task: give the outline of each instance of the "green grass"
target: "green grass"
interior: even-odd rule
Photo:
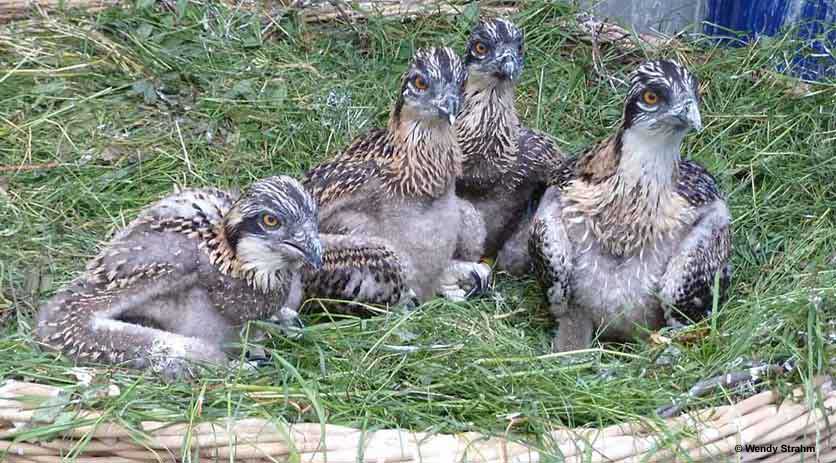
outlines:
[[[735,276],[728,301],[696,328],[708,331],[697,343],[673,342],[678,352],[668,363],[658,360],[673,350],[648,343],[606,345],[586,355],[547,357],[552,326],[535,282],[499,276],[494,297],[462,305],[433,300],[411,315],[395,313],[366,320],[306,315],[309,326],[302,340],[270,339],[274,363],[257,371],[209,372],[196,384],[165,384],[129,371],[103,370],[99,381],[119,383],[124,394],[116,399],[88,399],[129,424],[146,419],[188,420],[205,386],[201,418],[247,415],[378,428],[399,426],[416,430],[502,432],[510,426],[520,436],[532,436],[560,425],[604,425],[651,413],[701,379],[739,367],[744,360],[769,361],[795,357],[799,369],[781,381],[801,382],[828,371],[834,335],[836,268],[836,170],[836,82],[806,85],[774,71],[775,65],[791,57],[796,44],[787,35],[736,49],[716,48],[706,38],[646,53],[686,60],[702,81],[704,133],[687,137],[684,153],[708,166],[728,194],[733,215]],[[403,68],[416,47],[440,43],[462,49],[473,16],[430,18],[409,22],[374,20],[352,27],[304,25],[287,16],[274,24],[220,7],[180,2],[185,8],[174,13],[145,8],[106,12],[94,17],[61,16],[13,23],[0,28],[0,167],[0,268],[0,312],[5,322],[0,348],[0,376],[76,387],[68,361],[40,352],[31,341],[32,317],[39,303],[80,271],[104,238],[131,219],[142,206],[182,185],[243,186],[257,178],[278,173],[300,176],[307,168],[335,152],[361,131],[384,122]],[[593,68],[591,48],[567,22],[569,8],[533,2],[515,18],[527,31],[527,64],[518,93],[518,107],[526,123],[554,135],[563,149],[572,152],[612,132],[620,116],[624,87],[614,88]],[[607,73],[622,79],[643,55],[604,47],[603,63]],[[694,402],[694,406],[722,403],[730,398],[727,390]],[[17,171],[6,168],[43,163],[49,168]]]

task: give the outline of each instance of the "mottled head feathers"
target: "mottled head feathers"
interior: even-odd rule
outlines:
[[[699,87],[697,79],[683,66],[673,61],[665,60],[643,62],[630,76],[630,89],[625,100],[623,128],[628,129],[634,126],[640,126],[653,130],[679,131],[691,128],[701,131],[702,125],[699,110]]]
[[[274,176],[254,182],[237,200],[234,207],[241,216],[248,216],[265,211],[270,211],[277,216],[284,217],[288,222],[304,220],[317,217],[317,205],[299,182],[289,176]]]
[[[631,86],[625,101],[625,113],[621,128],[615,134],[582,155],[575,164],[575,176],[583,182],[571,182],[567,187],[567,198],[574,204],[565,210],[591,222],[593,232],[606,250],[614,255],[627,256],[646,244],[680,227],[691,219],[681,192],[676,191],[680,184],[681,144],[689,128],[701,129],[697,80],[686,68],[672,61],[649,61],[640,65],[630,77]]]
[[[254,271],[268,280],[278,270],[299,268],[305,261],[317,268],[322,264],[322,248],[319,239],[317,206],[311,197],[296,180],[286,176],[274,176],[253,183],[236,202],[226,216],[224,224],[224,234],[244,271]]]
[[[392,114],[393,119],[398,123],[403,119],[453,123],[460,109],[464,84],[467,79],[467,73],[460,59],[451,48],[434,48],[416,50],[411,63],[402,79],[401,91]]]
[[[524,62],[524,35],[521,29],[508,20],[500,18],[483,18],[473,29],[469,38],[464,61],[471,75],[487,75],[497,79],[514,81],[518,79],[522,71]]]

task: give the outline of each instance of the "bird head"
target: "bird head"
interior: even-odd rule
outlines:
[[[286,176],[274,176],[254,182],[240,197],[227,215],[225,223],[225,234],[244,270],[253,270],[269,277],[281,270],[298,270],[306,263],[318,270],[322,265],[322,247],[319,237],[317,206],[312,198],[296,180]]]
[[[701,132],[702,126],[699,108],[700,98],[697,79],[681,64],[667,60],[643,62],[630,76],[631,86],[625,102],[623,126],[625,130],[637,128],[650,133],[669,134],[681,138],[690,128]]]
[[[524,35],[521,29],[509,21],[501,18],[486,18],[481,20],[472,31],[468,41],[465,63],[471,77],[486,78],[503,82],[515,82],[522,73],[524,62]]]
[[[395,108],[395,116],[399,119],[417,120],[433,123],[447,123],[452,126],[460,110],[464,84],[467,78],[467,73],[459,57],[449,47],[420,49],[416,52],[409,67],[403,76],[400,96]]]

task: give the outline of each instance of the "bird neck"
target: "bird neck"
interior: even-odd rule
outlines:
[[[464,103],[456,127],[463,154],[463,161],[469,174],[475,169],[501,175],[510,170],[517,159],[520,123],[515,107],[515,98],[514,85],[510,80],[497,78],[479,73],[472,73],[467,82],[464,93]]]
[[[438,118],[429,119],[416,117],[404,108],[399,111],[394,111],[390,117],[387,132],[387,144],[390,148],[385,150],[383,159],[385,182],[387,189],[400,196],[438,198],[444,195],[449,189],[454,187],[455,179],[461,172],[461,149],[452,126],[445,120]]]
[[[635,127],[621,131],[620,143],[621,153],[616,174],[620,185],[627,190],[635,191],[651,199],[670,193],[674,189],[679,170],[679,165],[681,160],[680,151],[685,131],[669,131],[661,130],[651,131],[641,128]]]
[[[624,129],[580,159],[578,177],[584,181],[575,180],[570,186],[568,197],[573,205],[569,209],[571,214],[588,222],[598,241],[612,254],[620,256],[630,255],[652,240],[677,228],[681,223],[684,205],[676,190],[679,169],[682,134],[649,132],[638,128]]]
[[[283,289],[291,279],[291,273],[288,269],[277,267],[276,263],[264,260],[263,256],[268,255],[256,249],[249,249],[246,243],[239,239],[231,218],[235,212],[228,212],[223,219],[213,227],[211,233],[203,238],[204,248],[209,254],[210,262],[223,274],[230,277],[243,280],[252,288],[263,293],[271,293]]]

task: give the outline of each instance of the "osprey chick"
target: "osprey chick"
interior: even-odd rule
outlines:
[[[515,274],[525,274],[531,265],[527,250],[528,230],[532,212],[530,202],[538,199],[545,189],[549,170],[560,164],[564,157],[548,136],[527,128],[520,122],[515,106],[515,85],[523,69],[524,57],[524,34],[516,25],[503,18],[481,19],[471,33],[464,60],[468,71],[463,108],[456,124],[458,136],[463,152],[463,172],[457,182],[457,194],[472,204],[484,219],[487,234],[481,255],[463,256],[471,259],[498,253],[497,266]]]
[[[374,129],[356,139],[342,154],[309,170],[304,183],[319,203],[324,252],[324,270],[305,276],[308,295],[379,304],[396,304],[416,298],[422,303],[439,292],[449,297],[461,297],[473,274],[477,275],[475,285],[482,285],[489,274],[488,266],[472,262],[456,262],[452,260],[464,217],[462,204],[455,194],[455,179],[461,171],[461,152],[453,126],[460,104],[466,72],[459,58],[448,48],[430,48],[417,51],[403,76],[399,94],[385,129]]]
[[[321,265],[321,245],[318,237],[317,208],[312,199],[298,182],[288,177],[272,177],[254,183],[242,196],[215,189],[190,189],[173,194],[146,208],[89,263],[86,272],[57,293],[39,312],[35,335],[42,343],[81,362],[100,362],[150,369],[170,379],[189,373],[188,361],[225,363],[224,344],[232,340],[237,328],[247,321],[277,317],[287,322],[298,322],[295,311],[302,299],[301,268],[306,262],[316,267]]]
[[[529,245],[537,276],[546,293],[551,312],[560,324],[553,348],[560,352],[588,347],[597,328],[602,339],[626,340],[648,329],[657,329],[666,323],[675,326],[702,318],[710,311],[715,274],[720,273],[720,291],[725,291],[731,275],[730,258],[731,246],[729,210],[713,178],[701,165],[680,159],[680,146],[689,129],[702,130],[697,79],[686,69],[672,61],[652,61],[641,64],[631,76],[622,123],[615,134],[567,164],[543,197],[532,224]]]

